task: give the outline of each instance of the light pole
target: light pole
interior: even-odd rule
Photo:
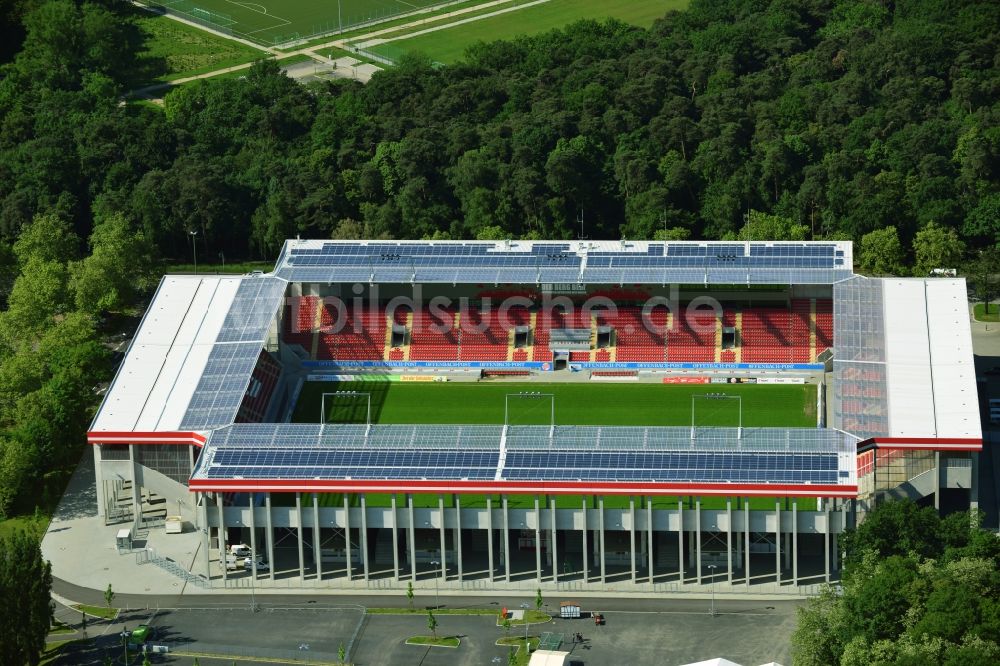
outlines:
[[[710,584],[711,590],[711,614],[713,617],[716,616],[715,604],[714,589],[714,578],[715,576],[714,571],[717,567],[717,565],[707,565],[707,567],[710,571],[711,580]]]
[[[196,253],[197,238],[198,230],[191,230],[188,232],[192,239],[192,243],[193,255],[195,274],[198,274],[197,263],[197,251]]]

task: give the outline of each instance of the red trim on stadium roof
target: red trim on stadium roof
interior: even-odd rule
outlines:
[[[254,492],[377,492],[381,493],[522,494],[681,495],[837,497],[853,498],[857,496],[857,485],[721,484],[618,482],[581,482],[451,481],[405,480],[281,479],[191,479],[188,484],[191,491]]]
[[[858,448],[867,447],[873,445],[880,448],[923,450],[944,450],[967,451],[982,451],[982,438],[977,438],[893,437],[875,437],[858,443]]]
[[[146,432],[113,431],[91,431],[86,435],[89,444],[191,444],[202,447],[207,440],[206,436],[198,432],[184,431]]]

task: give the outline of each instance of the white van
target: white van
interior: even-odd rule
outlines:
[[[246,557],[250,556],[251,552],[250,547],[245,544],[232,544],[229,549],[229,554],[238,557]]]
[[[225,567],[227,571],[237,571],[242,568],[242,563],[241,559],[234,555],[226,555],[225,562]]]

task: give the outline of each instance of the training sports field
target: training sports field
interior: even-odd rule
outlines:
[[[273,45],[322,33],[333,33],[354,26],[383,20],[429,6],[443,4],[444,0],[257,0],[253,1],[233,0],[148,0],[146,4],[165,7],[171,12],[207,26],[264,44]]]
[[[292,421],[304,423],[320,423],[322,394],[349,391],[371,395],[372,422],[387,424],[503,424],[505,396],[532,391],[555,396],[555,424],[560,425],[612,425],[691,426],[693,397],[716,392],[741,397],[743,426],[816,427],[816,387],[807,385],[669,385],[644,383],[592,382],[571,383],[447,382],[356,381],[352,382],[307,382],[302,388]],[[710,399],[701,397],[694,400],[696,426],[736,427],[739,423],[739,404],[733,399]],[[552,402],[547,396],[531,397],[510,396],[509,401],[509,424],[514,425],[546,425],[550,423]],[[364,423],[366,419],[367,395],[326,397],[326,423]]]

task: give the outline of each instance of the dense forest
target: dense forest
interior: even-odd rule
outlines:
[[[108,316],[127,310],[155,281],[157,261],[187,259],[196,241],[201,260],[271,258],[289,236],[353,238],[698,238],[854,239],[861,268],[885,274],[954,265],[997,245],[1000,227],[1000,3],[986,0],[693,0],[688,11],[668,14],[648,31],[616,22],[581,22],[545,35],[471,48],[464,63],[440,68],[416,54],[363,85],[347,80],[300,85],[285,76],[274,61],[261,61],[244,76],[186,84],[168,93],[162,106],[127,100],[138,73],[142,44],[122,3],[63,0],[0,0],[0,305],[0,514],[32,506],[46,471],[76,461],[90,411],[108,371]]]
[[[979,528],[977,513],[958,512],[941,519],[934,508],[920,508],[908,500],[886,502],[870,513],[859,527],[845,535],[843,585],[838,589],[828,588],[800,609],[798,625],[792,639],[795,666],[991,666],[1000,662],[1000,545],[995,533]]]
[[[647,31],[616,22],[581,22],[539,37],[473,47],[462,64],[438,68],[416,55],[364,85],[349,81],[299,86],[265,61],[244,78],[187,84],[167,95],[163,109],[119,102],[135,55],[127,26],[108,5],[22,1],[37,7],[23,16],[24,43],[3,71],[0,91],[0,238],[10,243],[33,216],[49,211],[71,221],[79,238],[88,238],[95,220],[120,213],[167,257],[190,256],[189,230],[197,230],[203,257],[272,258],[285,237],[498,238],[723,238],[732,236],[854,239],[881,230],[859,254],[868,269],[888,272],[920,262],[915,245],[921,230],[943,240],[949,251],[923,262],[939,263],[996,242],[1000,229],[1000,3],[968,0],[694,0],[688,11],[669,14]]]

